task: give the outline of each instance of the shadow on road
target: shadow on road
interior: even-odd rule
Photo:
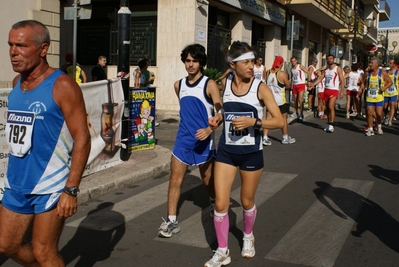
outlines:
[[[89,212],[87,216],[80,224],[75,234],[69,242],[62,248],[60,252],[64,259],[66,265],[67,265],[77,258],[80,257],[75,267],[92,267],[97,261],[101,261],[109,258],[116,245],[121,239],[125,232],[125,217],[118,212],[112,210],[114,203],[108,202],[99,204],[97,208]]]
[[[384,181],[386,181],[393,184],[398,184],[399,182],[399,171],[385,169],[379,166],[375,165],[367,165],[371,168],[370,173],[375,177]]]
[[[352,235],[356,237],[361,237],[364,232],[369,231],[375,235],[382,242],[391,249],[396,252],[399,252],[399,222],[397,221],[380,206],[376,203],[348,189],[336,187],[324,182],[319,181],[315,184],[320,187],[315,189],[314,192],[318,199],[323,204],[339,217],[344,218],[350,217],[352,219],[357,223],[355,231],[352,231]],[[326,198],[330,199],[332,201],[341,209],[343,213],[333,208],[328,202]],[[359,211],[358,207],[362,207],[360,211]]]

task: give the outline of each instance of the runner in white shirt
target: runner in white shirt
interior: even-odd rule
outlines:
[[[351,70],[352,71],[348,73],[346,89],[347,98],[346,107],[346,118],[349,119],[351,114],[349,112],[351,104],[355,107],[353,112],[354,116],[357,116],[358,112],[360,109],[359,96],[361,96],[364,85],[363,84],[363,77],[360,72],[357,72],[358,68],[357,64],[352,64]]]
[[[311,66],[310,64],[308,68],[308,73],[310,76],[310,81],[313,82],[317,79],[316,71],[316,67],[318,62],[317,58],[313,58],[311,62]],[[308,86],[308,111],[313,111],[314,107],[314,99],[316,91],[314,87],[312,87]]]
[[[262,80],[260,81],[265,82],[265,74],[266,70],[264,66],[265,65],[262,65],[263,60],[262,57],[258,56],[257,56],[253,71],[254,73],[254,77],[257,79]]]
[[[323,131],[330,133],[334,132],[334,126],[333,126],[335,118],[335,105],[337,97],[342,98],[344,93],[344,85],[345,87],[342,68],[333,62],[335,58],[333,55],[327,55],[327,63],[328,67],[325,71],[318,79],[321,79],[325,78],[325,83],[324,98],[326,105],[326,109],[328,120],[328,124]]]

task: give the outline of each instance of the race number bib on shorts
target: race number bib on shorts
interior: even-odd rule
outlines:
[[[7,141],[9,145],[10,153],[11,154],[17,157],[22,157],[29,152],[31,148],[32,136],[33,128],[35,120],[35,116],[34,112],[8,110],[7,115],[6,133],[7,137]]]
[[[252,126],[242,130],[236,130],[232,124],[232,122],[235,118],[242,117],[247,117],[254,118],[254,116],[252,112],[226,112],[224,113],[225,119],[225,134],[226,144],[229,145],[245,146],[246,145],[254,145],[255,143],[255,134],[254,129]]]
[[[377,98],[378,94],[378,88],[369,88],[367,91],[367,97],[372,98]]]
[[[390,86],[387,90],[386,90],[388,94],[394,94],[396,91],[397,90],[395,85]]]

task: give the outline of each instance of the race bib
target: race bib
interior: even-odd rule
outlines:
[[[394,94],[396,91],[397,90],[395,85],[390,86],[387,90],[386,90],[388,94]]]
[[[325,77],[325,83],[326,87],[330,87],[332,84],[332,77]]]
[[[235,118],[242,117],[247,117],[254,118],[254,116],[252,112],[226,112],[224,113],[225,119],[225,135],[226,145],[235,145],[239,146],[254,145],[255,143],[255,132],[253,127],[252,126],[242,130],[236,130],[232,124],[232,122]]]
[[[378,88],[369,88],[367,91],[367,97],[370,98],[377,98],[378,94]]]
[[[35,120],[35,116],[34,112],[20,111],[8,110],[7,114],[7,118],[6,131],[7,141],[9,145],[10,153],[11,154],[17,157],[22,157],[30,151],[32,144],[32,136],[33,128]]]
[[[298,74],[293,74],[292,78],[293,78],[294,83],[298,82]]]

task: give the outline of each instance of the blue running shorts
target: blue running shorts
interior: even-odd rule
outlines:
[[[2,205],[8,209],[15,212],[23,214],[39,214],[50,210],[58,202],[61,192],[58,192],[50,194],[43,195],[31,194],[26,195],[11,189],[6,188],[4,194],[2,201]]]
[[[173,147],[172,155],[176,157],[178,160],[187,165],[190,165],[195,166],[203,164],[208,161],[213,157],[215,157],[216,153],[216,150],[205,150],[207,151],[200,154],[193,150],[182,147],[177,146],[175,145],[174,149]]]
[[[263,151],[261,150],[257,151],[257,152],[245,154],[235,154],[227,152],[222,149],[218,149],[216,157],[216,161],[239,167],[240,170],[249,171],[255,171],[264,168]]]
[[[376,102],[367,102],[366,100],[366,107],[383,107],[383,105],[384,101]]]
[[[387,103],[391,103],[389,102],[394,103],[397,101],[398,97],[398,95],[394,95],[396,96],[391,96],[389,97],[385,96],[384,99],[384,104]]]

